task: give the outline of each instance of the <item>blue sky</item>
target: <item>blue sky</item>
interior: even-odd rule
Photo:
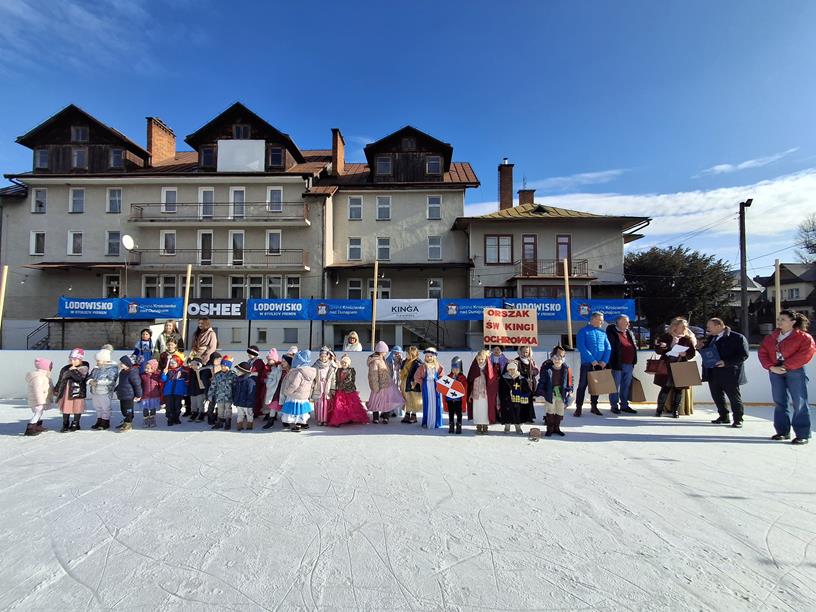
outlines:
[[[735,211],[741,198],[755,197],[749,216],[749,248],[753,273],[765,273],[775,257],[792,261],[797,221],[816,207],[816,2],[801,1],[506,1],[321,2],[291,3],[179,1],[170,8],[160,1],[2,0],[0,7],[0,112],[0,172],[14,172],[30,167],[30,154],[13,139],[71,101],[144,144],[144,116],[159,115],[183,138],[233,102],[240,99],[305,148],[329,148],[331,127],[340,127],[349,145],[349,157],[361,159],[363,145],[409,123],[453,144],[455,159],[472,162],[483,184],[468,194],[468,212],[493,209],[497,198],[496,165],[505,155],[515,163],[516,180],[537,188],[538,201],[594,211],[653,216],[653,224],[634,248],[683,242],[737,263]]]

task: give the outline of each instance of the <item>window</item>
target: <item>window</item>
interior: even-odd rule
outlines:
[[[111,256],[120,256],[121,233],[120,231],[106,231],[106,255]]]
[[[348,220],[361,220],[362,216],[363,198],[360,196],[350,196],[348,199]]]
[[[203,219],[209,219],[213,218],[214,214],[215,201],[214,200],[214,189],[207,187],[199,187],[199,216]]]
[[[402,151],[416,151],[416,139],[412,137],[402,137]]]
[[[377,289],[378,299],[390,299],[391,295],[391,280],[386,278],[381,278],[378,282]],[[368,299],[372,299],[374,291],[374,279],[368,279]]]
[[[200,156],[200,166],[204,168],[214,168],[216,165],[216,150],[215,146],[203,146],[199,148]]]
[[[145,275],[142,277],[143,289],[142,293],[144,297],[154,298],[161,297],[168,298],[177,297],[177,277],[170,275],[157,276],[155,275]]]
[[[119,148],[111,148],[109,156],[109,164],[111,168],[123,168],[124,164],[124,154],[123,149]]]
[[[391,196],[376,196],[376,220],[390,220],[391,216]]]
[[[177,285],[177,280],[175,276],[170,275],[166,275],[161,277],[161,282],[162,286],[161,297],[167,298],[174,297],[178,296]]]
[[[363,286],[362,279],[347,279],[347,299],[363,299]]]
[[[512,263],[512,253],[513,247],[511,235],[485,235],[485,263],[489,265],[504,264],[508,264]]]
[[[151,298],[159,297],[160,293],[160,284],[158,276],[150,275],[146,275],[142,277],[143,281],[143,289],[142,293],[144,297]]]
[[[281,299],[283,296],[282,281],[282,277],[278,275],[267,276],[267,292],[266,299]]]
[[[390,237],[377,237],[377,259],[381,261],[390,261]]]
[[[348,251],[347,260],[362,260],[362,239],[358,237],[349,237],[348,242]]]
[[[108,298],[115,298],[120,297],[120,290],[121,282],[119,274],[107,274],[103,276],[103,297]]]
[[[213,277],[210,275],[200,275],[198,278],[198,298],[203,299],[209,299],[213,297]]]
[[[428,259],[433,261],[442,259],[442,236],[428,236]]]
[[[74,214],[79,214],[84,212],[85,192],[84,188],[70,188],[69,211],[67,212]]]
[[[41,256],[45,254],[45,245],[46,233],[43,231],[30,231],[30,241],[29,254],[33,256]]]
[[[230,218],[235,219],[243,219],[245,216],[245,189],[242,187],[230,187]]]
[[[45,214],[47,209],[47,189],[34,189],[32,193],[32,205],[31,212],[35,214]]]
[[[441,196],[427,196],[427,219],[432,220],[441,220]]]
[[[173,187],[163,187],[161,191],[161,204],[162,202],[161,212],[166,213],[177,213],[177,189]]]
[[[198,261],[199,265],[213,265],[213,232],[210,230],[198,230]]]
[[[243,265],[244,261],[244,246],[245,238],[244,231],[229,231],[229,238],[230,247],[229,258],[229,265]]]
[[[441,175],[442,171],[442,162],[440,156],[428,156],[426,159],[426,174],[431,175]]]
[[[427,297],[431,299],[442,299],[442,292],[443,280],[440,278],[432,278],[428,280]]]
[[[484,298],[515,298],[515,292],[513,287],[484,287]]]
[[[380,156],[375,159],[376,175],[382,175],[386,176],[392,174],[392,160],[390,156]]]
[[[268,334],[266,328],[258,328],[257,330],[256,343],[259,345],[265,345],[268,341]]]
[[[255,299],[262,299],[264,291],[264,276],[248,276],[248,298]]]
[[[240,276],[230,276],[230,298],[235,299],[244,299],[244,287],[245,285],[244,278]]]
[[[571,260],[571,236],[567,235],[558,235],[556,238],[556,259],[563,264],[564,259]]]
[[[233,139],[250,139],[251,132],[250,125],[246,124],[233,124]]]
[[[231,337],[232,343],[237,344],[242,344],[242,337],[241,328],[237,327],[233,327],[231,330]]]
[[[160,254],[164,256],[172,256],[176,255],[176,234],[175,230],[160,230]]]
[[[39,148],[35,150],[34,157],[35,161],[34,164],[36,169],[47,169],[49,164],[49,153],[48,149],[44,148]]]
[[[553,299],[563,298],[565,294],[563,285],[526,285],[521,288],[522,298]],[[587,286],[571,286],[570,291],[571,297],[575,298],[584,299],[588,297]]]
[[[286,276],[286,299],[300,299],[301,293],[301,280],[300,276]]]
[[[270,212],[283,212],[283,187],[268,187],[267,192],[267,210]]]
[[[281,230],[267,230],[266,234],[267,238],[267,255],[281,255],[281,250],[282,234]]]
[[[69,231],[68,234],[67,255],[82,255],[83,247],[83,233],[80,231]]]
[[[87,126],[71,126],[71,142],[87,142],[89,139],[89,130]]]
[[[800,299],[800,288],[790,288],[788,292],[788,299],[791,300],[796,300]]]
[[[88,165],[88,151],[87,147],[72,147],[72,168],[77,169],[87,169]]]
[[[299,343],[298,332],[298,328],[283,328],[283,343],[286,344],[295,345]]]
[[[269,166],[275,168],[282,168],[284,165],[284,155],[283,148],[279,147],[269,147]]]
[[[111,188],[107,190],[107,200],[106,213],[117,214],[121,213],[122,201],[122,188]]]

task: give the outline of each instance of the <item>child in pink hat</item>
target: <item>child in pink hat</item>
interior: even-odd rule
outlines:
[[[89,364],[85,359],[85,351],[81,348],[74,348],[69,355],[69,363],[61,369],[55,391],[57,402],[63,415],[63,424],[61,433],[80,430],[80,419],[85,407],[85,400],[87,393],[87,381],[90,370]],[[73,415],[73,422],[69,419]]]
[[[51,374],[53,365],[50,360],[43,358],[36,358],[34,362],[35,370],[25,375],[28,388],[28,402],[33,414],[25,430],[25,436],[34,436],[46,430],[42,425],[42,413],[53,401],[53,393],[54,389],[51,379]]]

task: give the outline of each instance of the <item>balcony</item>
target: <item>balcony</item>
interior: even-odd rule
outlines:
[[[279,226],[310,226],[308,206],[305,202],[281,202],[277,203],[257,202],[231,203],[217,202],[215,203],[178,203],[174,204],[150,203],[132,203],[129,221],[141,225],[153,224],[179,226],[187,225],[199,227],[229,225],[252,226],[267,226],[271,224]]]
[[[537,277],[560,278],[564,278],[564,265],[563,261],[551,259],[549,260],[537,260],[519,261],[515,262],[515,277]],[[573,260],[570,263],[571,270],[570,275],[573,278],[595,278],[589,274],[588,260],[584,259]]]
[[[301,249],[285,249],[273,253],[263,250],[242,250],[216,249],[205,252],[200,250],[176,250],[174,254],[166,254],[159,250],[141,250],[130,253],[129,265],[143,269],[169,270],[176,269],[185,269],[188,264],[200,269],[219,269],[233,271],[251,269],[260,271],[267,270],[309,271],[308,251]]]

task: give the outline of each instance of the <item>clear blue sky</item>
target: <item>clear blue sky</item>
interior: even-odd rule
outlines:
[[[455,159],[473,163],[483,187],[468,194],[468,202],[487,208],[496,200],[496,164],[506,155],[515,163],[518,183],[524,175],[545,201],[605,212],[609,208],[657,217],[648,243],[672,243],[672,235],[705,227],[728,212],[761,181],[769,181],[752,212],[759,221],[764,207],[776,225],[755,222],[751,241],[756,255],[792,244],[792,230],[803,213],[816,207],[807,194],[816,181],[816,2],[808,1],[514,1],[310,2],[306,3],[180,2],[172,10],[157,2],[3,0],[0,10],[0,112],[0,172],[27,170],[31,155],[13,139],[71,101],[144,144],[144,116],[157,114],[183,138],[237,99],[244,102],[305,148],[329,148],[331,127],[342,128],[353,157],[360,158],[362,145],[409,123],[453,144]],[[709,230],[687,242],[735,262],[734,235]],[[592,198],[593,194],[621,194],[619,199]],[[682,216],[658,219],[668,209]]]

